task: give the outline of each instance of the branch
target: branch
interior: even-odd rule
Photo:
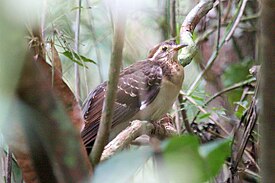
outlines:
[[[243,122],[242,120],[239,124],[239,127],[237,128],[235,133],[234,136],[233,142],[236,142],[236,138],[239,138],[240,141],[241,142],[236,144],[234,150],[232,148],[232,152],[238,151],[236,152],[238,153],[233,154],[231,158],[232,158],[231,163],[232,161],[231,169],[233,177],[237,171],[238,166],[240,162],[242,159],[242,157],[249,139],[251,136],[258,117],[256,106],[256,101],[255,96],[252,101],[250,105],[249,109],[245,116],[242,117]],[[244,122],[245,127],[244,132],[241,130],[241,126]]]
[[[136,120],[131,123],[131,126],[128,127],[124,130],[114,139],[106,146],[105,147],[104,151],[101,158],[101,162],[109,158],[114,154],[119,151],[123,150],[124,148],[129,146],[133,140],[142,135],[145,134],[149,136],[153,136],[157,137],[161,139],[173,136],[173,135],[177,135],[177,131],[176,130],[171,124],[171,117],[166,120],[164,120],[168,118],[164,118],[163,119],[155,123],[151,123],[149,122]]]
[[[241,18],[243,14],[246,4],[248,0],[242,0],[240,10],[236,19],[234,22],[234,23],[230,31],[225,39],[226,41],[230,41],[229,40],[233,34],[235,30],[237,27],[237,26],[241,20]]]
[[[99,128],[97,136],[91,155],[93,166],[99,163],[105,145],[107,144],[111,127],[112,117],[113,113],[113,109],[115,102],[116,93],[120,70],[122,63],[122,55],[124,43],[125,29],[126,18],[125,15],[122,15],[121,7],[117,9],[117,13],[114,19],[115,23],[114,28],[113,47],[111,57],[111,61],[109,71],[109,79],[107,85],[107,89],[106,96],[104,102]]]
[[[184,66],[188,65],[196,54],[197,52],[197,46],[195,42],[193,41],[192,34],[195,28],[199,22],[201,18],[205,16],[213,7],[213,0],[201,0],[199,4],[198,4],[189,12],[184,21],[182,24],[180,31],[180,39],[181,43],[187,43],[188,47],[183,48],[179,56],[180,63]]]
[[[189,102],[196,106],[199,110],[205,114],[209,113],[204,109],[202,109],[204,108],[200,106],[193,100],[194,99],[190,97],[186,95],[187,96],[184,96]],[[227,135],[229,135],[229,133],[221,124],[216,121],[213,117],[209,116],[209,119],[213,122]]]
[[[235,84],[218,92],[209,98],[202,106],[202,108],[204,108],[212,101],[219,96],[220,96],[225,93],[239,88],[242,87],[249,85],[251,83],[256,81],[255,77],[250,79],[246,80]],[[195,118],[191,121],[193,122],[195,121],[197,117],[200,113],[200,110],[199,110],[194,117]]]
[[[145,134],[152,130],[154,127],[152,123],[141,121],[136,120],[131,123],[131,126],[128,127],[124,130],[118,135],[109,143],[105,146],[104,151],[101,158],[101,161],[107,159],[117,152],[120,151],[126,147],[131,144],[131,142],[141,135],[142,135],[142,132],[145,132]]]
[[[77,0],[79,1],[78,3],[78,7],[76,16],[75,33],[75,43],[74,48],[75,46],[75,52],[78,53],[79,53],[79,40],[80,26],[80,22],[81,8],[81,4],[82,0]],[[80,78],[79,67],[77,63],[74,64],[75,74],[75,93],[77,102],[79,103],[80,99]]]
[[[187,118],[186,110],[184,108],[184,103],[183,96],[184,98],[183,94],[179,94],[178,98],[180,105],[182,116],[185,127],[188,133],[193,134],[193,131]]]
[[[186,93],[186,95],[190,96],[194,91],[199,84],[199,83],[206,72],[211,68],[215,61],[218,55],[219,51],[227,41],[226,40],[232,29],[234,29],[234,25],[237,23],[235,22],[239,23],[238,19],[238,15],[241,13],[242,9],[238,7],[238,10],[234,15],[231,22],[227,27],[227,30],[219,44],[214,51],[210,57],[204,70],[199,74]],[[195,30],[194,29],[192,25],[192,21],[188,21],[189,24],[185,25],[184,24],[184,29],[182,25],[181,36],[181,37],[182,42],[186,41],[186,43],[190,44],[190,48],[189,55],[187,50],[189,46],[185,49],[181,49],[183,50],[180,55],[181,64],[185,66],[186,65],[190,63],[192,58],[193,58],[197,50],[196,45],[192,39],[192,37],[191,31]],[[209,7],[213,7],[213,3],[206,1],[202,0],[197,6],[198,6],[197,10],[201,10],[199,9],[204,6],[207,7],[207,4]],[[199,15],[198,15],[197,19],[201,18],[200,13],[204,13],[204,11],[197,11]],[[188,33],[188,30],[192,30],[190,31]],[[197,22],[198,21],[193,21],[195,22]],[[201,6],[198,5],[202,4],[201,5]],[[241,3],[244,1],[240,2]]]
[[[170,33],[172,37],[176,37],[177,32],[176,29],[176,0],[170,0]]]
[[[6,179],[6,183],[12,183],[12,178],[11,180],[12,174],[12,153],[10,149],[11,148],[8,148],[7,157],[7,169],[6,174],[7,172]]]

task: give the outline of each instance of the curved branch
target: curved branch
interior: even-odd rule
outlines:
[[[195,28],[203,16],[204,17],[213,7],[213,0],[201,0],[188,14],[185,19],[181,26],[180,33],[180,39],[181,43],[189,44],[188,45],[188,46],[182,49],[182,50],[179,56],[180,63],[184,66],[188,65],[196,54],[197,52],[197,46],[192,37],[192,34]]]

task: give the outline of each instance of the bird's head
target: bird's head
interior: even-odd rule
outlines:
[[[181,44],[177,45],[174,40],[171,40],[160,43],[151,50],[149,55],[148,57],[149,59],[155,61],[153,60],[169,62],[173,62],[177,61],[178,51],[182,48],[188,45],[184,44]]]

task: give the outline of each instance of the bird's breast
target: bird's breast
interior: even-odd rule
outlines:
[[[170,68],[170,74],[168,75],[163,75],[161,83],[160,90],[153,102],[143,109],[136,114],[133,119],[148,120],[152,120],[154,121],[159,119],[164,116],[163,115],[167,113],[172,106],[176,99],[182,86],[183,81],[184,77],[184,70],[182,66],[177,64],[173,64]]]

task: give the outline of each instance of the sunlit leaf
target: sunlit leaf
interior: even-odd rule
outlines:
[[[199,115],[198,119],[199,117],[199,119],[203,119],[207,118],[212,114],[210,113],[207,113]]]
[[[152,150],[148,147],[143,147],[141,148],[122,152],[113,156],[113,157],[98,165],[95,171],[94,177],[92,182],[95,183],[110,182],[114,183],[129,182],[129,180],[137,171],[152,155]]]
[[[66,51],[62,53],[62,54],[74,62],[82,66],[84,66],[84,63],[82,62],[92,63],[96,64],[96,62],[90,59],[76,53],[72,51]]]

